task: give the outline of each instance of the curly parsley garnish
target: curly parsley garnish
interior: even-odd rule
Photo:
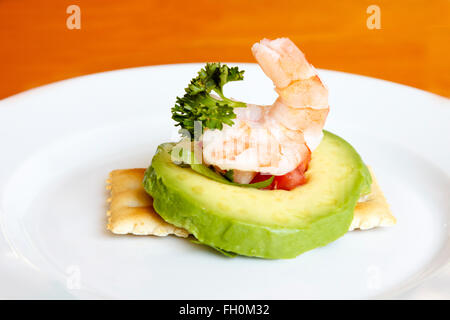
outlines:
[[[227,82],[243,80],[244,71],[240,71],[237,67],[228,67],[227,65],[219,63],[208,63],[205,67],[198,72],[198,76],[192,79],[185,91],[185,96],[177,98],[175,106],[171,109],[172,113],[172,119],[178,123],[176,125],[190,132],[192,138],[194,135],[194,121],[201,121],[202,128],[217,129],[221,130],[224,124],[232,126],[235,123],[231,120],[237,117],[233,110],[235,107],[246,107],[246,103],[231,100],[225,97],[223,93],[223,87]],[[211,95],[214,91],[218,96]]]

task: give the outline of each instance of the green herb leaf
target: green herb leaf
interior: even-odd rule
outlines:
[[[202,128],[217,129],[222,129],[224,124],[232,126],[234,124],[233,119],[237,118],[233,110],[235,107],[246,107],[245,103],[232,100],[225,97],[223,93],[223,87],[227,82],[243,80],[244,71],[240,71],[237,67],[230,67],[217,63],[208,63],[205,67],[198,72],[198,76],[192,79],[185,91],[185,96],[177,98],[175,106],[171,109],[172,113],[172,119],[176,121],[176,125],[188,131],[192,140],[194,136],[194,121],[202,121]],[[211,94],[212,92],[216,93],[218,97]]]
[[[255,183],[249,184],[241,184],[230,181],[225,177],[210,168],[210,167],[195,161],[194,152],[190,151],[188,155],[182,152],[186,149],[177,149],[173,148],[171,152],[173,159],[176,159],[177,164],[181,166],[190,166],[192,170],[212,180],[229,185],[237,186],[247,188],[252,188],[261,189],[269,186],[274,180],[274,176],[272,176],[266,180]]]
[[[234,170],[230,170],[226,171],[226,172],[224,176],[225,176],[225,179],[226,177],[229,181],[233,182],[233,180]]]

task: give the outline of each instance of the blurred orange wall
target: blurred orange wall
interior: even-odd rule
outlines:
[[[292,1],[284,0],[271,1],[261,0],[226,0],[168,1],[150,0],[104,1],[88,0],[74,1],[58,0],[50,1],[0,0],[0,99],[33,87],[68,78],[107,70],[157,64],[209,61],[252,62],[250,47],[252,43],[264,37],[271,38],[285,36],[295,41],[316,67],[367,75],[413,86],[450,97],[450,0],[339,0]],[[69,30],[66,25],[67,7],[74,4],[81,8],[81,29]],[[380,8],[381,29],[370,30],[367,26],[367,7],[374,4]]]

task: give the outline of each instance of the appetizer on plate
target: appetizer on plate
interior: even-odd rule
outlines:
[[[352,146],[341,138],[323,129],[329,110],[327,89],[322,83],[316,71],[292,41],[286,38],[273,40],[264,39],[251,47],[254,57],[266,75],[273,81],[278,97],[273,104],[264,106],[244,103],[225,96],[223,88],[227,82],[243,80],[244,71],[218,63],[207,64],[189,84],[183,97],[179,97],[171,112],[183,138],[177,143],[165,143],[160,145],[148,169],[117,170],[112,172],[109,182],[111,192],[108,228],[115,233],[193,236],[197,242],[210,246],[227,255],[241,255],[275,259],[292,258],[306,251],[332,242],[350,230],[393,225],[395,220],[374,177]]]

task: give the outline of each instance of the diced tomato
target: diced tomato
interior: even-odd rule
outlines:
[[[290,172],[284,175],[280,176],[275,176],[274,180],[271,185],[263,189],[270,190],[274,190],[278,189],[287,190],[291,190],[307,182],[306,181],[305,173],[308,167],[310,160],[310,154],[297,168]],[[252,183],[263,181],[268,179],[268,175],[263,175],[258,173],[252,181]]]
[[[268,179],[272,176],[259,173],[253,178],[253,180],[249,183],[255,183],[267,180]],[[275,177],[273,182],[267,187],[261,189],[267,190],[271,190],[273,189],[272,187],[275,181]]]
[[[284,175],[275,177],[273,183],[273,189],[291,190],[305,183],[306,182],[304,166],[301,165],[294,170]]]

